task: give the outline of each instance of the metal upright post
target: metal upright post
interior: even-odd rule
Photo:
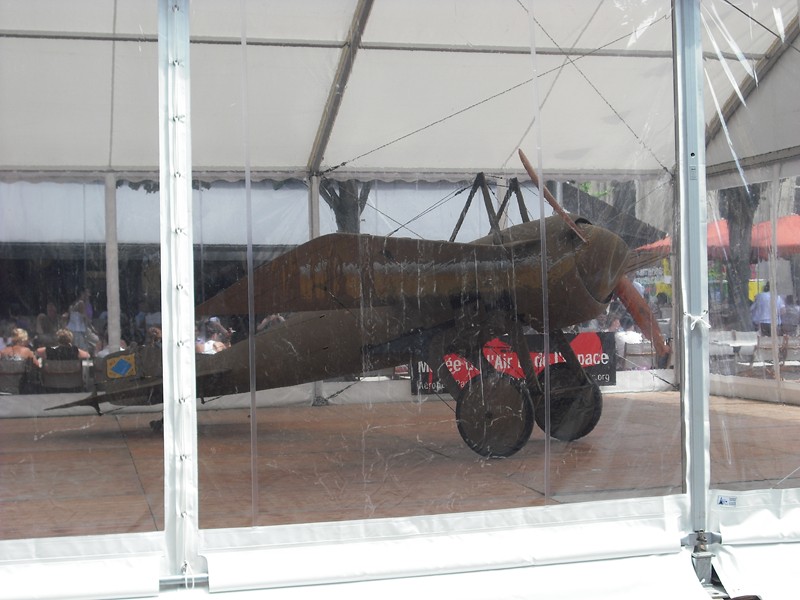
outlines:
[[[320,194],[320,185],[321,179],[319,174],[312,174],[310,180],[308,201],[309,219],[309,238],[312,239],[319,237],[321,231],[320,220],[320,208],[319,204]],[[314,381],[311,387],[311,401],[313,405],[326,405],[327,401],[324,397],[322,390],[322,381]]]
[[[320,187],[320,176],[316,174],[310,177],[309,194],[308,199],[309,221],[309,237],[312,239],[320,235],[320,211],[319,207]]]
[[[685,435],[685,481],[690,504],[690,522],[694,535],[695,567],[700,578],[704,580],[710,576],[710,556],[707,552],[707,494],[710,484],[708,381],[708,328],[707,215],[705,177],[705,131],[703,109],[703,74],[699,0],[674,0],[674,27],[676,106],[676,130],[678,142],[678,189],[680,213],[680,262],[683,317],[682,324],[683,349],[686,360],[682,361],[682,387]]]
[[[186,578],[188,582],[205,570],[198,549],[199,536],[195,365],[194,346],[194,301],[191,160],[189,37],[189,0],[159,0],[159,108],[161,287],[163,346],[163,374],[165,497],[165,533],[169,576]]]
[[[119,350],[121,338],[121,315],[120,300],[118,247],[116,197],[116,177],[110,173],[105,176],[105,246],[106,270],[106,289],[108,320],[108,334],[106,343],[113,350]]]

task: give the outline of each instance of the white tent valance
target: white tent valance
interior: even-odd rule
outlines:
[[[196,178],[240,179],[247,158],[254,179],[304,177],[319,170],[332,178],[453,180],[476,172],[521,175],[515,149],[534,146],[531,41],[526,4],[514,1],[474,3],[320,0],[300,2],[245,2],[246,19],[223,3],[193,1],[191,23],[193,169]],[[1,8],[0,54],[4,82],[0,105],[0,176],[5,180],[99,179],[107,171],[128,179],[156,179],[158,160],[155,9],[150,3],[6,3]],[[535,29],[545,168],[552,178],[658,178],[674,171],[673,65],[670,3],[592,3],[572,2],[536,3]],[[778,66],[759,76],[769,53],[797,36],[797,4],[790,1],[750,6],[749,17],[726,3],[711,3],[703,9],[707,32],[706,73],[719,105],[735,130],[739,95],[749,103],[748,119],[757,119],[761,110],[783,111],[782,127],[746,144],[733,132],[739,160],[787,150],[798,137],[796,111],[797,81]],[[722,127],[713,130],[708,165],[733,161]],[[705,121],[711,125],[718,112],[711,94],[706,94]],[[778,63],[797,60],[797,52],[782,51]],[[243,80],[248,90],[247,104],[242,101]]]

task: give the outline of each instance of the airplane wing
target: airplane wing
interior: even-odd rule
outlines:
[[[70,402],[46,408],[45,411],[82,406],[91,406],[100,414],[99,404],[105,402],[120,406],[145,405],[153,405],[162,403],[162,378],[154,378],[147,381],[138,380],[128,383],[120,384],[112,391],[99,394],[93,393],[89,396]]]
[[[81,406],[91,406],[100,414],[99,404],[106,402],[116,406],[144,406],[161,404],[163,400],[163,381],[161,377],[148,378],[110,384],[105,392],[99,393],[95,392],[88,396],[74,401],[46,408],[45,410],[53,410]],[[226,375],[230,373],[230,367],[226,366],[220,368],[204,367],[198,363],[197,380],[198,395],[202,397],[232,393],[236,390],[225,390],[217,394],[216,389],[219,381],[228,382]],[[204,393],[205,388],[209,389],[209,393]]]

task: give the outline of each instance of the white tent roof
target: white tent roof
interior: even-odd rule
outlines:
[[[451,179],[481,171],[496,174],[520,174],[517,147],[536,154],[535,102],[540,100],[543,167],[550,178],[662,177],[675,169],[673,67],[670,2],[534,1],[531,20],[525,2],[514,0],[373,0],[246,0],[244,17],[237,3],[193,0],[191,74],[194,177],[239,179],[248,160],[255,177],[298,177],[330,169],[327,176],[392,179]],[[111,171],[125,178],[158,178],[156,2],[117,1],[0,0],[0,178],[5,180],[92,177]],[[736,143],[742,157],[796,155],[800,136],[796,0],[765,3],[704,2],[708,80],[721,107],[737,97],[770,51],[787,66],[765,71],[747,101],[750,126]],[[710,142],[709,165],[733,160],[721,127]],[[706,91],[706,121],[711,123],[717,113],[713,96]],[[727,105],[726,120],[741,115],[733,101]],[[760,118],[772,121],[769,128],[751,128]],[[764,91],[783,102],[755,100]],[[532,38],[537,48],[536,61],[529,54]],[[787,50],[776,35],[795,45]]]

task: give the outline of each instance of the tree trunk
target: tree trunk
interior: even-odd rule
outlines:
[[[750,275],[751,238],[754,216],[760,200],[761,191],[759,186],[742,187],[720,190],[720,205],[722,213],[728,221],[730,248],[729,258],[727,266],[728,291],[728,301],[735,328],[741,330],[749,330],[753,327],[750,317],[749,308],[750,304],[748,295]]]
[[[329,206],[333,210],[337,225],[337,231],[343,233],[360,233],[360,216],[366,204],[371,187],[371,182],[362,183],[356,180],[350,180],[339,182],[331,180],[323,180],[320,185],[320,194]]]
[[[634,181],[617,181],[615,180],[611,182],[612,194],[612,205],[623,213],[636,217],[636,189]]]

